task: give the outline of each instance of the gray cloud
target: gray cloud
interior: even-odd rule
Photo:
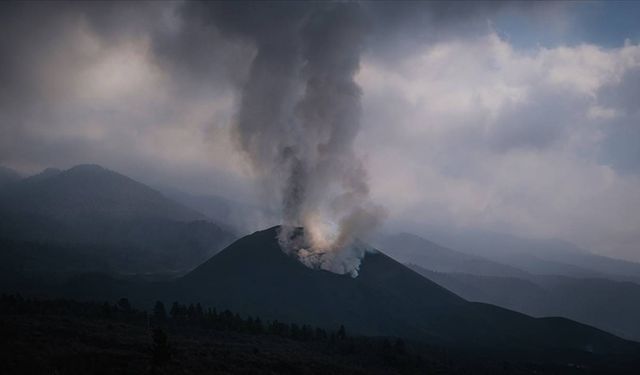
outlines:
[[[390,207],[391,217],[401,219],[394,224],[419,228],[425,225],[454,228],[479,228],[528,236],[565,238],[593,251],[637,259],[637,247],[628,239],[635,238],[640,216],[628,213],[622,206],[638,201],[640,190],[637,177],[611,168],[598,159],[598,152],[618,126],[618,120],[629,125],[634,123],[621,114],[625,112],[604,101],[602,90],[611,85],[617,93],[620,82],[631,82],[623,72],[633,72],[640,61],[640,47],[631,45],[618,49],[603,49],[592,46],[565,47],[530,51],[517,50],[507,41],[493,34],[475,38],[437,43],[394,69],[369,63],[359,79],[364,91],[365,122],[368,126],[360,145],[363,151],[369,145],[384,139],[374,151],[369,149],[373,196]]]
[[[583,97],[577,98],[562,91],[554,90],[545,87],[537,91],[528,93],[534,98],[522,105],[515,105],[507,107],[499,116],[487,134],[484,142],[498,152],[507,152],[511,150],[524,149],[538,150],[552,147],[567,138],[571,125],[581,120],[582,114],[576,113],[575,108],[585,108],[588,104],[588,99]]]
[[[150,103],[142,96],[128,100],[140,101],[137,107],[159,113],[156,120],[146,117],[145,123],[167,122],[168,116],[180,117],[180,108],[206,96],[213,101],[224,95],[234,95],[236,88],[243,85],[249,74],[249,64],[255,52],[255,36],[261,44],[269,43],[284,48],[296,25],[307,14],[326,5],[318,2],[272,2],[266,3],[238,2],[229,3],[171,2],[7,2],[2,4],[0,47],[3,58],[0,64],[0,99],[2,139],[0,161],[14,164],[42,166],[52,162],[66,164],[80,162],[86,148],[94,149],[95,144],[79,145],[83,138],[73,133],[63,140],[66,127],[55,124],[105,120],[101,122],[130,122],[131,127],[139,127],[140,118],[127,118],[131,113],[115,105],[109,108],[99,99],[92,103],[63,102],[75,88],[74,84],[94,78],[83,76],[83,71],[103,61],[110,55],[121,53],[117,46],[136,40],[138,44],[131,49],[149,48],[148,68],[156,68],[171,81],[159,88],[171,96],[171,109],[166,104]],[[362,4],[369,28],[366,34],[369,49],[381,55],[386,48],[411,35],[415,35],[412,40],[431,38],[436,34],[428,31],[458,20],[473,19],[472,15],[485,14],[496,8],[495,3],[481,5],[407,2],[395,3],[374,2]],[[78,146],[77,152],[65,144],[71,137]],[[58,152],[53,158],[43,156],[54,149]],[[42,156],[34,155],[40,149]]]
[[[625,173],[640,174],[640,105],[640,68],[636,67],[625,72],[618,82],[607,85],[598,91],[598,101],[605,107],[616,111],[617,117],[608,127],[602,146],[600,156],[602,161]]]
[[[315,188],[326,175],[337,175],[345,190],[364,197],[368,187],[375,200],[389,207],[390,222],[483,228],[526,235],[563,237],[599,251],[636,258],[638,215],[620,212],[638,199],[638,87],[637,46],[631,44],[625,51],[588,45],[520,50],[491,23],[495,17],[516,12],[522,18],[553,12],[561,25],[563,5],[545,3],[459,2],[261,3],[155,2],[1,3],[0,9],[0,163],[33,172],[46,166],[65,167],[84,162],[96,162],[157,185],[172,185],[199,193],[212,192],[244,200],[265,200],[253,190],[258,168],[281,178],[266,185],[269,196],[280,195],[288,176],[306,182],[286,196],[305,195],[290,202],[291,218],[305,210],[305,199],[324,194]],[[260,141],[296,124],[304,124],[299,134],[282,137],[276,147]],[[358,7],[357,16],[346,11],[345,22],[318,16],[335,7]],[[327,164],[310,162],[309,150],[316,150],[320,142],[331,157]],[[317,75],[340,75],[327,88],[315,84]],[[238,142],[261,156],[250,161],[236,150]],[[336,133],[314,123],[336,118]],[[291,168],[272,170],[278,159],[287,160]],[[305,135],[322,141],[299,143]],[[236,123],[247,129],[239,134],[234,131]],[[362,91],[350,80],[354,73]]]

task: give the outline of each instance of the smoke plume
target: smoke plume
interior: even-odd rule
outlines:
[[[237,118],[236,133],[238,144],[249,160],[270,200],[279,201],[283,224],[278,237],[284,250],[296,256],[307,266],[356,276],[364,251],[362,246],[354,244],[354,240],[374,227],[382,215],[381,209],[370,202],[365,168],[354,152],[353,144],[360,128],[361,90],[353,79],[358,70],[367,26],[360,6],[355,3],[314,4],[301,7],[272,3],[266,8],[252,11],[268,13],[243,29],[229,30],[256,43],[256,53],[242,96]],[[239,16],[237,8],[218,11],[226,17]],[[300,227],[304,228],[302,239],[293,233]]]

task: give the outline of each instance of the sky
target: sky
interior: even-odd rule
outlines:
[[[525,3],[479,2],[356,2],[367,27],[354,80],[360,88],[361,119],[353,148],[366,168],[370,199],[385,209],[385,225],[392,229],[444,228],[494,231],[527,237],[564,239],[596,253],[640,261],[640,22],[639,2],[529,2]],[[67,168],[80,163],[96,163],[156,186],[168,186],[199,194],[214,194],[241,201],[262,201],[255,164],[239,148],[234,130],[253,62],[259,52],[260,34],[278,40],[274,24],[332,3],[269,3],[260,5],[242,2],[229,12],[208,4],[188,2],[54,2],[3,3],[0,7],[0,163],[29,175],[47,167]]]

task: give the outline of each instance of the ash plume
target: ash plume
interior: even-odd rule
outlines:
[[[382,215],[382,209],[370,202],[365,168],[352,147],[360,127],[361,103],[361,89],[353,79],[359,67],[367,27],[361,7],[355,3],[316,3],[302,7],[276,3],[267,5],[265,10],[223,9],[217,14],[252,17],[253,11],[268,15],[244,24],[246,28],[226,30],[255,42],[256,52],[242,96],[235,127],[238,144],[250,162],[269,199],[279,201],[283,225],[278,237],[284,250],[295,255],[307,266],[356,276],[364,248],[354,245],[354,240],[374,227]],[[296,227],[304,227],[304,240],[290,241]]]

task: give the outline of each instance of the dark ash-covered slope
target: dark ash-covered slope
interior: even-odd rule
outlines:
[[[567,350],[578,353],[605,354],[638,353],[637,345],[596,329],[561,318],[547,318],[537,319],[492,305],[468,302],[379,252],[368,253],[363,260],[358,278],[310,269],[282,252],[276,238],[277,228],[273,227],[240,239],[175,283],[171,289],[180,299],[198,301],[221,308],[228,308],[247,314],[258,315],[265,318],[307,323],[324,326],[346,325],[353,332],[369,335],[392,335],[424,339],[436,342],[462,346],[550,352]]]

